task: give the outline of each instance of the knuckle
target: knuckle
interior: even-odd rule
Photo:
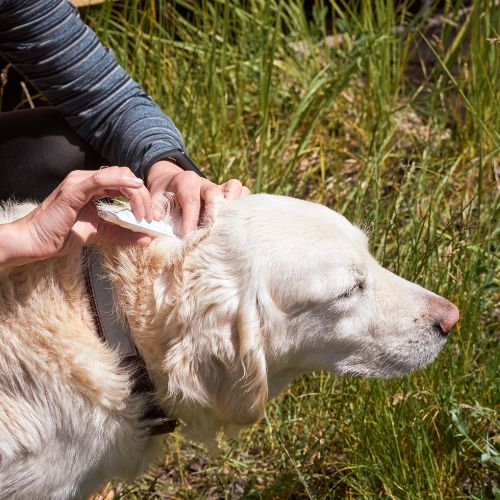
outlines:
[[[99,171],[95,173],[89,179],[93,186],[100,186],[101,182],[101,178],[103,174],[101,172],[103,171]]]
[[[82,171],[78,170],[74,170],[69,173],[63,181],[61,185],[61,186],[72,185],[79,181]]]
[[[203,184],[204,188],[207,189],[215,189],[220,190],[221,188],[220,186],[210,181],[206,180],[205,181]]]
[[[107,174],[119,174],[121,169],[121,167],[115,166],[111,166],[106,169],[101,171]]]
[[[65,198],[71,190],[68,185],[62,185],[56,194],[56,198],[60,200]]]
[[[183,171],[185,172],[179,174],[184,179],[188,182],[192,183],[197,182],[201,179],[195,172],[191,171]]]
[[[107,177],[111,175],[117,175],[119,172],[119,167],[114,166],[110,166],[105,168],[104,168],[97,171],[97,174],[102,177]]]
[[[126,167],[117,167],[118,171],[120,174],[128,177],[132,176],[136,176],[135,175],[130,169],[131,168],[124,166]]]
[[[207,187],[206,191],[205,191],[207,196],[211,197],[220,196],[221,194],[221,190],[218,186],[214,185],[211,185]]]
[[[74,191],[71,187],[66,185],[67,186],[61,186],[61,187],[58,191],[55,198],[56,202],[61,205],[65,205],[69,204],[69,203],[73,197]]]

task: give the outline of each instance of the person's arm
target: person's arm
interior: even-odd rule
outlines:
[[[172,122],[116,62],[110,51],[102,46],[93,31],[82,22],[76,9],[64,0],[0,0],[0,51],[59,110],[74,130],[112,164],[126,165],[146,181],[156,208],[156,219],[162,216],[162,198],[165,191],[176,192],[183,211],[183,233],[187,233],[197,226],[204,205],[208,205],[217,195],[217,185],[199,177],[200,173],[187,155],[181,135]],[[225,198],[238,198],[249,194],[249,190],[236,180],[231,180],[221,186],[220,190]]]
[[[93,31],[83,23],[76,9],[64,0],[0,0],[0,51],[62,114],[74,130],[112,164],[129,166],[139,177],[146,179],[147,170],[158,161],[174,157],[176,162],[185,170],[190,170],[190,164],[181,135],[173,123],[141,88],[118,64],[109,50],[102,46]]]

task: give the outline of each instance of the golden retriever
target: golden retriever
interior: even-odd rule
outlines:
[[[446,341],[446,335],[458,319],[458,309],[448,301],[383,269],[369,253],[365,234],[337,213],[317,204],[273,195],[253,195],[236,201],[220,201],[211,213],[209,221],[183,241],[173,235],[156,239],[147,249],[102,248],[102,260],[112,282],[116,308],[128,321],[132,335],[156,387],[156,397],[167,414],[180,419],[191,437],[206,440],[222,427],[252,424],[261,417],[265,404],[297,376],[316,369],[381,378],[396,377],[432,362]],[[131,374],[120,366],[120,357],[96,336],[82,275],[81,254],[74,254],[0,271],[0,496],[11,498],[83,498],[107,479],[117,476],[133,477],[145,468],[155,452],[156,439],[147,436],[140,419],[144,398],[131,394]],[[0,212],[0,223],[18,218],[32,207],[11,205]]]

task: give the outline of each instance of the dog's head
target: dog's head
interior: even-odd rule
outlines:
[[[188,420],[197,413],[201,434],[215,423],[247,424],[256,421],[261,415],[268,397],[276,395],[294,376],[319,369],[384,378],[395,377],[423,366],[433,360],[446,341],[446,336],[458,319],[458,309],[446,300],[383,269],[369,253],[365,234],[337,213],[319,205],[290,198],[266,195],[255,195],[236,201],[218,203],[210,226],[202,231],[184,253],[176,300],[166,326],[174,332],[163,365],[168,381],[167,400],[180,410],[180,416]]]

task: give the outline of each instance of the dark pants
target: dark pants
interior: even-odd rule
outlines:
[[[60,183],[69,172],[76,169],[85,170],[98,169],[100,166],[110,164],[81,139],[76,135],[57,111],[49,107],[0,113],[0,201],[9,199],[41,201]]]

